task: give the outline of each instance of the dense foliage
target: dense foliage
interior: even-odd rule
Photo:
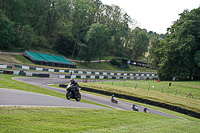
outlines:
[[[78,57],[82,60],[89,61],[95,57],[101,59],[105,54],[114,56],[127,57],[131,59],[136,59],[144,54],[147,50],[149,38],[146,30],[138,28],[135,29],[130,27],[136,27],[136,21],[131,18],[125,11],[118,6],[114,5],[111,6],[105,5],[99,0],[37,0],[33,1],[27,0],[0,0],[0,20],[1,32],[0,30],[1,37],[0,48],[3,50],[10,50],[14,49],[18,51],[31,50],[38,50],[47,49],[56,51],[59,53],[71,58]]]
[[[180,18],[176,21],[174,23],[169,29],[168,27],[168,32],[165,36],[165,39],[161,41],[155,38],[151,41],[154,41],[152,46],[155,50],[150,52],[151,56],[152,62],[154,66],[158,66],[158,70],[159,78],[162,80],[171,80],[175,77],[177,79],[182,80],[191,79],[196,78],[194,79],[199,79],[200,73],[200,7],[196,9],[194,9],[191,11],[186,10],[182,13],[180,14]]]

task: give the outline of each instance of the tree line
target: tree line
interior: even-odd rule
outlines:
[[[137,21],[130,17],[123,9],[116,5],[105,5],[99,0],[36,0],[32,1],[28,0],[0,0],[0,50],[15,50],[19,51],[30,50],[42,50],[46,49],[55,51],[67,57],[75,58],[76,57],[86,62],[90,62],[94,57],[100,59],[106,55],[122,57],[134,60],[137,60],[139,57],[144,56],[145,52],[149,52],[148,60],[153,68],[157,68],[159,77],[162,80],[170,80],[175,77],[182,79],[186,79],[189,77],[199,77],[200,69],[200,19],[200,9],[198,8],[191,11],[186,10],[180,14],[180,18],[173,23],[173,25],[168,28],[165,35],[160,35],[152,31],[146,32],[148,31],[137,26]]]
[[[136,21],[129,16],[123,9],[116,5],[109,6],[104,4],[99,0],[36,0],[32,1],[28,0],[0,0],[0,14],[1,36],[0,49],[9,50],[9,49],[24,50],[52,49],[68,57],[74,58],[74,56],[78,57],[82,60],[89,61],[94,57],[101,59],[103,55],[108,55],[124,57],[136,59],[148,51],[149,36],[146,29],[136,28]]]

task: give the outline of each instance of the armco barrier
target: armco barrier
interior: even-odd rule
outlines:
[[[163,103],[150,100],[137,97],[133,96],[130,96],[122,94],[114,93],[106,91],[94,89],[93,88],[81,87],[82,90],[92,92],[101,94],[111,96],[113,93],[116,97],[125,99],[134,101],[147,104],[163,108],[171,110],[177,112],[200,119],[200,113],[194,111],[190,111],[190,110],[175,106]],[[64,87],[65,89],[67,85],[61,84],[60,83],[59,87]]]

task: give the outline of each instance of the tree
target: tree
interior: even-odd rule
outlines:
[[[9,20],[0,9],[0,49],[9,49],[12,45],[13,47],[13,44],[15,40],[15,32],[13,27],[14,23]]]
[[[25,0],[0,0],[0,7],[5,14],[10,20],[10,21],[14,22],[14,24],[17,28],[20,25],[24,25],[28,24],[28,22],[26,16],[26,5]]]
[[[155,36],[152,36],[149,42],[149,54],[148,59],[151,63],[151,66],[154,68],[158,67],[159,61],[160,63],[160,59],[162,56],[160,54],[160,47],[161,49],[160,42],[162,40],[160,40],[158,35],[153,35]]]
[[[29,50],[33,48],[34,47],[36,49],[39,49],[39,45],[38,44],[39,38],[35,32],[34,32],[33,28],[32,28],[28,25],[26,25],[22,27],[20,32],[19,32],[17,37],[18,41],[18,49],[23,50]],[[33,46],[35,46],[37,47],[35,47]]]
[[[194,58],[195,62],[198,66],[200,69],[200,50],[199,50],[197,51],[196,52]]]
[[[101,23],[107,25],[110,31],[110,34],[111,42],[107,51],[114,56],[122,56],[127,55],[123,53],[125,53],[125,49],[127,48],[127,44],[129,40],[130,34],[129,24],[132,23],[132,20],[125,11],[118,6],[114,5],[110,6],[105,4],[102,10],[103,12],[101,18]]]
[[[168,33],[167,33],[163,42],[162,49],[162,54],[163,56],[160,61],[159,66],[158,72],[160,80],[170,80],[174,77],[176,77],[181,80],[186,80],[188,76],[192,77],[199,76],[199,68],[197,64],[196,62],[195,64],[195,53],[197,57],[198,56],[198,52],[196,52],[200,50],[200,38],[199,34],[200,28],[200,8],[198,8],[191,11],[185,10],[184,12],[180,14],[180,18],[176,21],[174,23],[171,27],[172,28],[168,28]]]
[[[87,33],[85,39],[88,45],[89,53],[88,55],[91,57],[93,57],[97,55],[98,57],[99,55],[99,63],[109,43],[110,38],[109,37],[110,32],[106,25],[101,24],[97,23],[98,24],[92,24],[89,31]]]
[[[68,36],[65,34],[59,34],[59,35],[54,45],[54,49],[60,53],[64,55],[69,57],[70,56],[71,56],[73,49],[72,50],[74,43],[74,39],[72,37]]]
[[[132,33],[130,42],[129,46],[130,44],[130,48],[132,53],[130,56],[131,58],[136,60],[137,59],[139,58],[137,57],[144,56],[144,53],[148,51],[148,48],[149,40],[147,36],[147,32],[146,30],[142,30],[142,29],[138,27],[136,28],[132,31]]]
[[[73,25],[72,32],[75,39],[75,43],[73,48],[72,57],[72,61],[73,59],[75,50],[78,43],[81,42],[89,29],[90,25],[93,24],[97,6],[94,1],[90,0],[74,0],[71,5],[72,15],[73,20],[72,18]]]
[[[78,49],[77,47],[78,51],[78,56],[80,59],[80,63],[81,61],[81,60],[85,60],[85,62],[86,64],[86,61],[90,61],[91,57],[90,59],[90,55],[88,55],[89,50],[88,46],[84,43],[80,43],[82,42],[78,43]]]

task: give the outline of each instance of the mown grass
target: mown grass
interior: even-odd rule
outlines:
[[[140,112],[126,111],[110,109],[97,109],[75,108],[49,108],[39,107],[41,108],[33,107],[0,107],[0,132],[12,133],[15,132],[25,133],[30,132],[42,132],[46,133],[53,132],[67,132],[73,133],[82,132],[93,132],[98,133],[103,132],[114,133],[118,132],[123,133],[141,132],[156,133],[172,132],[185,133],[195,133],[199,132],[200,128],[200,121],[195,121],[185,120],[162,116],[142,113]]]
[[[166,91],[167,89],[172,90],[176,86],[174,82],[171,84],[173,84],[172,88],[166,88],[163,92],[167,92],[166,93],[162,93],[162,88],[164,86],[168,87],[168,82],[164,82],[146,81],[126,81],[124,87],[124,81],[119,82],[115,82],[114,81],[114,85],[112,85],[113,82],[112,81],[108,81],[106,82],[101,83],[103,82],[85,83],[81,83],[79,84],[83,87],[95,88],[96,89],[104,90],[115,93],[130,95],[135,96],[160,102],[169,104],[188,109],[193,111],[200,112],[200,100],[198,99],[199,97],[200,88],[198,88],[198,83],[194,83],[195,85],[193,89],[190,89],[190,88],[193,83],[186,84],[190,87],[187,87],[185,84],[185,87],[179,86],[178,95],[175,95],[175,93],[171,93],[170,91]],[[187,94],[193,91],[194,97],[197,99],[187,98],[186,99]],[[180,85],[181,82],[176,82],[177,85]],[[159,90],[156,90],[156,86],[161,86],[157,88]],[[150,83],[151,83],[149,91],[148,88]],[[152,83],[154,86],[153,90],[152,88]],[[135,87],[137,83],[137,87],[135,89]],[[141,87],[145,87],[146,88],[141,88]]]

